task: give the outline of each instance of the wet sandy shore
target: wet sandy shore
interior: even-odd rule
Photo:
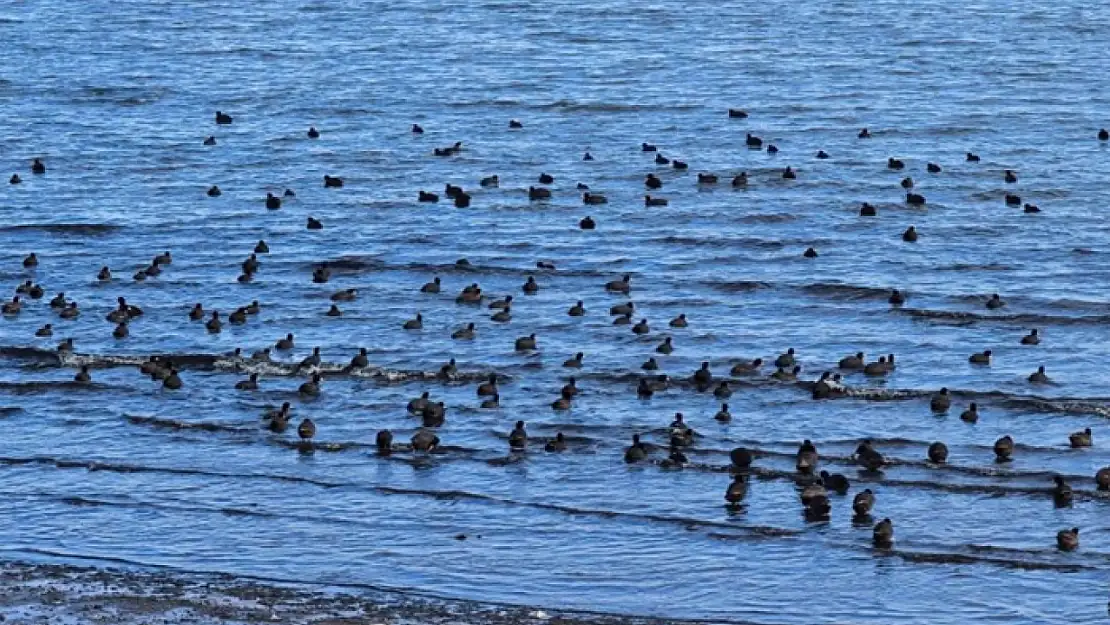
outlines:
[[[429,624],[522,625],[631,624],[654,625],[672,621],[587,614],[559,613],[538,608],[510,607],[419,598],[391,592],[352,592],[334,589],[307,589],[222,576],[184,576],[156,573],[95,569],[61,565],[0,563],[0,620],[7,623],[149,625],[270,623],[328,625],[353,624]]]

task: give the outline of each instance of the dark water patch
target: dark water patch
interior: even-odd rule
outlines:
[[[950,553],[936,553],[900,550],[891,551],[876,551],[880,555],[887,555],[900,558],[908,562],[926,564],[966,564],[979,565],[983,564],[1013,569],[1030,570],[1049,570],[1065,572],[1076,572],[1096,568],[1091,566],[1077,563],[1058,563],[1013,559],[996,558]]]
[[[195,430],[209,432],[248,433],[257,431],[256,429],[217,423],[195,422],[188,422],[174,419],[145,416],[125,415],[126,420],[133,424],[165,429],[182,430]]]
[[[885,300],[890,297],[891,289],[885,289],[844,284],[826,283],[814,283],[800,287],[802,291],[808,294],[832,299],[855,300]]]
[[[1000,263],[986,263],[982,264],[968,263],[955,263],[953,264],[940,266],[935,269],[939,271],[955,271],[959,272],[966,271],[1010,271],[1014,267]]]
[[[737,293],[753,291],[763,289],[772,288],[771,284],[759,281],[724,281],[710,280],[702,283],[716,290],[727,293]]]
[[[1110,315],[1059,316],[1029,313],[1013,314],[986,314],[958,311],[949,311],[911,308],[891,308],[892,311],[915,318],[940,322],[961,323],[998,322],[1004,323],[1037,326],[1054,325],[1101,325],[1110,322]]]
[[[0,232],[12,232],[16,233],[31,232],[37,232],[53,234],[64,234],[86,236],[103,236],[123,230],[123,226],[111,224],[103,224],[89,223],[85,224],[75,223],[68,224],[19,224],[0,227]]]

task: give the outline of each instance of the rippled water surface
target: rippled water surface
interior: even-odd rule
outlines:
[[[1110,538],[1093,473],[1110,462],[1103,426],[1110,412],[1107,360],[1110,147],[1095,136],[1110,120],[1105,58],[1110,15],[1095,2],[767,2],[748,5],[506,1],[451,4],[409,2],[67,3],[45,0],[0,8],[0,160],[24,182],[0,188],[0,274],[11,289],[30,278],[47,293],[0,323],[1,476],[5,510],[0,540],[6,558],[73,559],[410,590],[450,597],[636,615],[775,623],[1089,622],[1105,617]],[[703,360],[721,377],[738,361],[773,357],[794,347],[803,382],[782,384],[762,375],[734,382],[728,425],[712,419],[722,401],[686,382]],[[824,467],[853,480],[848,497],[833,496],[829,520],[806,519],[798,499],[793,452],[805,437],[816,442]],[[388,427],[403,444],[421,425],[404,407],[424,390],[449,407],[438,454],[375,453],[374,433]],[[884,378],[845,373],[846,397],[814,402],[807,383],[855,351],[896,355],[898,368]],[[761,452],[742,508],[724,507],[730,450],[741,445]],[[682,412],[699,434],[682,471],[661,468],[673,413]],[[602,287],[627,272],[646,336],[612,324],[608,308],[628,300]],[[187,317],[194,302],[225,315],[255,299],[263,312],[213,335]],[[150,354],[176,354],[185,388],[165,391],[134,367]],[[512,293],[512,322],[493,323],[488,308],[455,304],[460,289],[476,281],[489,301]],[[319,345],[326,373],[319,398],[299,398],[297,362]],[[265,366],[212,356],[271,345],[291,331],[297,346]],[[635,396],[641,363],[653,355],[674,382],[648,401]],[[879,474],[862,472],[849,458],[862,438],[871,438],[892,463]],[[416,203],[418,190],[441,191],[449,182],[473,194],[470,208]],[[120,341],[105,318],[120,295],[145,311]],[[260,238],[271,248],[252,284],[238,284],[239,266]],[[260,415],[285,401],[293,403],[293,424],[284,434],[269,433]],[[502,374],[499,409],[481,409],[476,385],[491,372]],[[649,462],[628,466],[621,455],[635,432],[655,446]],[[872,521],[852,521],[851,496],[866,487],[877,494]],[[1073,506],[1056,509],[1049,493],[1055,473],[1065,475],[1077,492]],[[896,524],[893,549],[872,548],[871,525],[886,516]],[[165,249],[174,255],[162,275],[137,283],[130,276]],[[46,302],[59,291],[80,304],[80,318],[60,320]],[[643,176],[659,174],[667,207],[644,207]],[[509,454],[507,435],[520,418],[533,440],[526,453]],[[582,389],[569,412],[550,409],[570,374]],[[995,465],[991,445],[1006,433],[1018,442],[1013,462]],[[529,202],[527,190],[544,171],[555,177],[550,201]],[[641,141],[690,164],[689,172],[657,166]],[[332,292],[359,290],[338,319],[324,316]],[[295,425],[306,416],[318,425],[314,447],[298,447]],[[1080,550],[1058,553],[1056,531],[1081,527]],[[948,466],[925,464],[925,449],[939,439],[951,450]],[[928,204],[908,207],[898,182],[909,174]],[[941,387],[952,389],[952,410],[933,415],[928,398]],[[1094,447],[1069,450],[1068,433],[1092,427]],[[361,346],[369,349],[370,369],[340,371]],[[234,391],[233,384],[251,371],[261,373],[261,391]],[[577,182],[609,197],[605,205],[583,206]],[[779,147],[777,155],[744,147],[748,131]],[[296,190],[279,211],[266,211],[265,193]],[[542,445],[560,431],[570,440],[566,453],[545,453]],[[1006,192],[1043,209],[1032,215],[1004,203]],[[329,283],[313,284],[311,270],[326,261],[334,268]],[[540,349],[516,353],[513,339],[533,333]],[[71,383],[78,365],[92,365],[92,385]],[[433,375],[452,356],[460,373],[447,381]],[[78,352],[59,360],[51,351],[71,336]],[[981,408],[977,425],[957,418],[972,400]],[[970,353],[992,349],[991,366],[968,365]],[[451,340],[451,332],[473,321],[474,341]],[[443,281],[441,296],[418,292],[434,275]],[[560,366],[579,350],[586,355],[580,372]],[[892,287],[909,295],[901,309],[886,303]],[[697,185],[697,172],[717,172],[720,185]],[[1032,327],[1044,338],[1038,347],[1018,344]],[[665,335],[674,338],[673,355],[653,351]],[[1025,381],[1043,365],[1054,384]],[[453,157],[432,156],[457,140],[464,149]],[[324,174],[343,177],[343,189],[323,188]],[[996,291],[1008,304],[999,311],[984,306]],[[529,275],[542,286],[534,296],[520,290]],[[745,190],[728,183],[741,170],[751,178]],[[589,312],[578,319],[565,313],[579,299]],[[215,125],[216,109],[234,115],[233,125]],[[909,224],[921,233],[916,244],[900,240]],[[110,284],[95,280],[103,264],[115,272]],[[419,311],[424,330],[400,330]],[[34,250],[42,260],[32,271],[20,264]],[[877,217],[859,217],[862,201],[877,206]],[[30,173],[33,157],[45,160],[47,175]],[[55,326],[53,338],[33,337],[44,322]],[[598,221],[593,232],[576,227],[586,214]],[[904,159],[905,171],[887,170],[887,157]],[[308,215],[325,223],[321,232],[304,229]],[[749,111],[748,119],[728,119],[729,106]],[[682,312],[689,328],[667,327]],[[477,185],[496,173],[500,188]]]

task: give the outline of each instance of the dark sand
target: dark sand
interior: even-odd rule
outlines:
[[[330,588],[310,589],[223,576],[189,576],[159,573],[83,568],[73,566],[9,563],[0,565],[0,620],[10,623],[147,625],[206,624],[243,624],[264,623],[336,625],[345,624],[486,624],[491,625],[660,624],[668,621],[588,614],[569,614],[535,608],[501,606],[413,597],[400,593],[375,591],[359,592]]]

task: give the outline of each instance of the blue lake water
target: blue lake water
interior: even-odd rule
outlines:
[[[630,615],[768,623],[1094,622],[1105,618],[1110,535],[1094,472],[1110,463],[1103,427],[1110,412],[1107,329],[1110,316],[1109,146],[1096,133],[1110,123],[1109,12],[1079,2],[768,2],[749,5],[598,2],[349,2],[163,3],[42,0],[0,8],[0,162],[24,181],[0,189],[0,275],[11,288],[30,278],[47,292],[0,322],[2,558],[121,564],[396,589],[451,597]],[[773,367],[735,384],[728,425],[712,419],[722,401],[683,382],[705,361],[722,377],[736,361],[774,357],[793,347],[807,382],[850,353],[896,354],[898,368],[882,378],[847,372],[848,397],[814,402],[806,385],[769,380]],[[824,522],[805,519],[792,475],[797,444],[812,439],[826,468],[854,482]],[[404,407],[424,390],[448,406],[441,453],[376,455],[374,433],[388,427],[404,443],[421,425]],[[183,389],[166,391],[133,366],[152,354],[218,354],[267,347],[290,331],[297,345],[271,365],[179,356]],[[621,460],[633,433],[661,448],[675,411],[699,431],[685,470],[664,470],[662,448],[639,466]],[[762,452],[742,509],[724,507],[730,449],[741,445]],[[877,494],[873,517],[895,523],[894,549],[873,549],[870,523],[852,523],[851,497],[865,487]],[[608,308],[628,300],[602,287],[627,272],[647,336],[613,324]],[[225,315],[255,299],[263,312],[213,335],[187,316],[194,302]],[[460,289],[476,281],[489,299],[514,295],[511,323],[493,323],[488,308],[455,304]],[[653,355],[677,382],[647,401],[635,396],[641,363]],[[297,396],[306,375],[291,368],[316,346],[328,365],[319,398]],[[866,437],[894,462],[879,475],[860,472],[849,456]],[[121,341],[105,318],[120,295],[144,310]],[[448,182],[472,193],[470,208],[416,202],[418,190],[441,192]],[[491,370],[503,375],[499,410],[481,409],[476,386]],[[293,403],[293,425],[282,435],[267,431],[260,415],[285,401]],[[238,284],[239,266],[260,238],[270,245],[252,284]],[[1059,473],[1077,490],[1074,505],[1056,509],[1048,492]],[[525,454],[508,454],[507,435],[519,418],[534,440]],[[138,283],[130,277],[166,249],[174,256],[161,275]],[[60,291],[80,305],[80,317],[62,321],[46,302]],[[582,389],[569,412],[549,407],[571,374]],[[298,449],[295,424],[308,416],[318,425],[315,450]],[[644,207],[646,173],[660,176],[667,207]],[[351,287],[360,292],[337,319],[325,316],[331,294]],[[991,445],[1007,433],[1018,443],[1013,462],[995,465]],[[925,449],[939,439],[952,451],[947,467],[925,465]],[[1080,550],[1058,553],[1056,531],[1081,527]],[[655,164],[642,142],[691,165],[687,172]],[[550,201],[528,201],[541,172],[555,177]],[[362,346],[374,367],[351,375],[338,372]],[[954,406],[943,416],[930,412],[929,396],[951,388]],[[1068,433],[1092,427],[1094,447],[1069,450]],[[908,175],[928,204],[908,207],[900,181]],[[296,191],[277,212],[265,210],[265,194]],[[744,147],[749,131],[779,148],[778,154]],[[233,390],[250,371],[261,373],[261,391]],[[571,442],[561,455],[541,450],[558,431]],[[518,354],[513,340],[533,332],[540,349]],[[329,283],[313,284],[312,269],[325,261],[334,269]],[[1043,210],[1033,215],[1004,203],[1008,192]],[[453,356],[461,374],[446,381],[432,375]],[[92,385],[70,383],[81,363],[92,365]],[[53,347],[71,336],[78,354],[56,359]],[[578,182],[609,200],[584,207]],[[452,331],[472,321],[475,341],[451,340]],[[973,426],[957,417],[974,400],[982,414]],[[992,349],[991,366],[970,365],[970,353]],[[580,372],[560,365],[579,350],[586,355]],[[440,296],[418,292],[435,275],[443,281]],[[458,140],[464,149],[450,158],[432,152]],[[697,172],[719,173],[718,185],[697,185]],[[1043,336],[1038,347],[1018,343],[1033,327]],[[895,287],[909,298],[899,309],[886,302]],[[1041,365],[1054,384],[1025,381]],[[677,349],[663,357],[654,348],[668,335]],[[323,188],[324,174],[343,177],[343,189]],[[984,306],[993,292],[1008,302],[1000,311]],[[520,290],[529,275],[542,286],[534,296]],[[216,109],[234,115],[233,125],[215,125]],[[424,330],[400,330],[419,311]],[[910,224],[921,234],[914,244],[900,238]],[[105,264],[115,273],[110,284],[95,280]],[[877,217],[859,217],[861,202],[874,204]],[[742,170],[750,177],[743,190],[729,183]],[[53,338],[34,338],[44,323],[54,324]],[[41,259],[32,271],[20,263],[32,251]],[[593,232],[577,228],[587,214],[598,222]],[[580,299],[587,315],[565,314]],[[667,327],[682,312],[690,327]],[[496,173],[498,189],[477,184]],[[31,174],[35,156],[49,171]]]

